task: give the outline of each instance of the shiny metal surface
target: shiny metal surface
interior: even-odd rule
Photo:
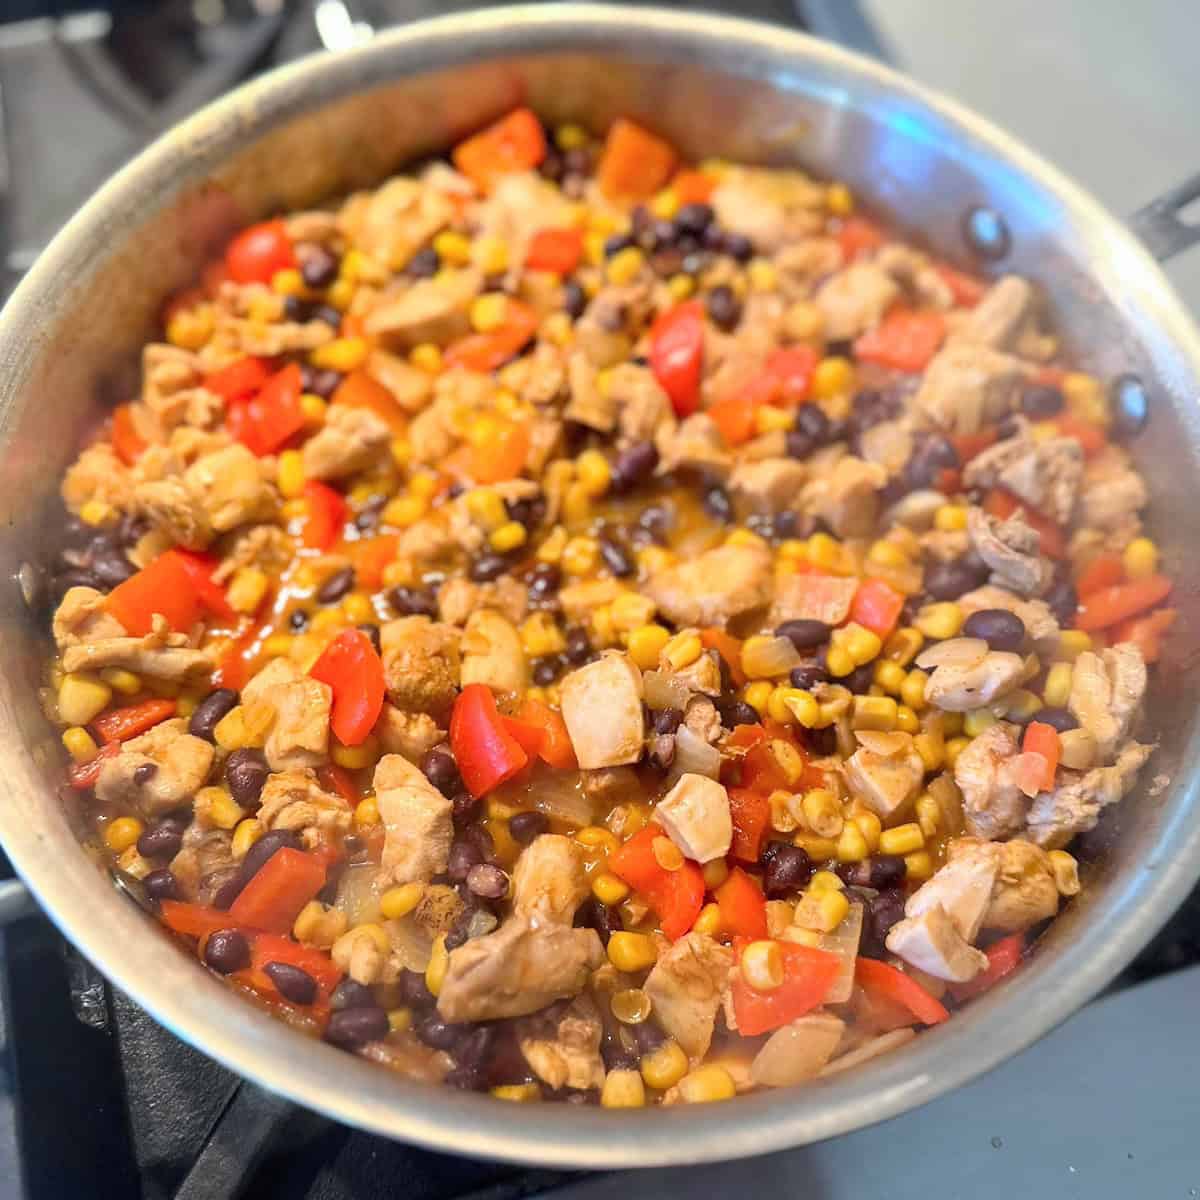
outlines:
[[[1197,718],[1187,668],[1197,654],[1196,598],[1200,564],[1183,550],[1200,537],[1200,506],[1196,506],[1200,340],[1155,263],[1127,230],[1052,168],[958,106],[868,61],[799,35],[716,17],[566,5],[516,8],[442,19],[388,33],[343,55],[305,60],[231,95],[160,140],[97,194],[34,266],[0,319],[0,580],[0,741],[6,773],[0,834],[10,858],[54,920],[105,974],[175,1032],[250,1079],[351,1125],[459,1153],[564,1166],[621,1167],[737,1157],[824,1138],[895,1115],[966,1081],[1028,1045],[1102,988],[1148,939],[1200,875]],[[962,217],[974,205],[1002,213],[1013,238],[1004,264],[1044,283],[1071,345],[1098,375],[1136,372],[1155,396],[1151,421],[1135,448],[1155,493],[1151,527],[1166,548],[1184,618],[1151,704],[1150,721],[1163,743],[1149,770],[1170,777],[1170,786],[1143,786],[1090,838],[1086,893],[1054,924],[1026,969],[954,1019],[875,1064],[805,1088],[742,1098],[734,1104],[623,1113],[556,1105],[525,1107],[410,1083],[324,1045],[308,1043],[244,1003],[187,958],[112,886],[75,842],[69,810],[55,798],[62,754],[35,701],[44,648],[42,616],[28,611],[14,578],[20,563],[44,558],[55,483],[102,404],[129,394],[139,342],[151,332],[157,306],[240,221],[376,181],[406,159],[443,146],[520,101],[551,117],[604,125],[619,113],[640,117],[690,154],[800,163],[843,178],[907,231],[963,261]]]

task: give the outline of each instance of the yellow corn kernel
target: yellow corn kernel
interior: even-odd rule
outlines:
[[[820,836],[830,838],[836,838],[842,830],[844,822],[840,804],[835,794],[826,788],[814,788],[805,792],[802,798],[801,807],[805,822],[810,830]]]
[[[398,920],[414,910],[420,902],[425,892],[425,885],[419,882],[412,882],[387,889],[380,898],[380,911],[386,920]]]
[[[657,960],[657,948],[653,937],[647,934],[625,931],[620,931],[612,934],[609,939],[607,950],[609,960],[619,970],[630,973],[634,973],[650,969]]]
[[[633,591],[625,591],[615,598],[611,606],[611,614],[615,627],[622,632],[629,633],[637,629],[649,626],[655,614],[656,605],[649,597]]]
[[[1061,895],[1066,897],[1073,896],[1079,893],[1081,887],[1078,872],[1078,863],[1072,855],[1063,850],[1051,850],[1048,855],[1054,876],[1057,889]]]
[[[849,900],[840,890],[830,889],[819,890],[815,892],[810,887],[801,898],[795,907],[794,923],[802,928],[809,929],[819,933],[831,933],[839,926],[849,912]]]
[[[617,838],[610,830],[598,825],[591,825],[579,829],[574,835],[577,842],[585,847],[602,849],[605,854],[610,854],[617,850],[620,844]]]
[[[304,393],[300,399],[300,408],[307,425],[315,427],[324,423],[328,403],[320,396],[310,393]]]
[[[89,761],[99,753],[99,748],[89,732],[84,727],[75,726],[64,730],[62,737],[62,743],[74,761],[80,763]]]
[[[960,753],[970,744],[970,739],[965,737],[953,737],[945,742],[943,763],[947,768],[952,770]]]
[[[99,674],[100,679],[114,691],[126,696],[132,696],[143,690],[144,684],[140,676],[124,668],[116,667],[109,667],[101,670]]]
[[[851,622],[837,631],[839,643],[852,658],[856,666],[864,665],[877,657],[882,649],[882,641],[876,633],[854,622]]]
[[[679,197],[674,189],[666,188],[656,194],[651,200],[648,206],[651,213],[656,217],[663,220],[673,220],[680,207]]]
[[[1052,657],[1054,662],[1073,662],[1080,654],[1093,648],[1092,640],[1089,634],[1081,630],[1063,630],[1058,635]]]
[[[871,810],[866,809],[854,813],[852,820],[863,835],[869,853],[874,853],[878,850],[882,829],[882,823],[879,817]]]
[[[903,703],[914,712],[919,712],[926,707],[925,689],[929,677],[927,673],[915,668],[907,673],[900,690],[900,698]]]
[[[850,393],[855,385],[855,371],[851,362],[842,356],[827,356],[820,361],[814,371],[812,379],[811,390],[814,397],[819,400],[832,398]]]
[[[278,461],[278,484],[281,494],[286,498],[291,499],[302,496],[305,482],[305,474],[302,455],[299,450],[289,449],[281,452]]]
[[[469,314],[472,327],[478,333],[492,332],[502,327],[507,320],[508,308],[508,297],[503,293],[485,293],[474,300],[471,305]]]
[[[865,838],[862,832],[854,822],[846,822],[837,840],[835,848],[835,857],[841,862],[855,862],[862,861],[870,852]]]
[[[1006,719],[1011,720],[1023,725],[1033,718],[1043,706],[1040,697],[1027,689],[1018,689],[1004,698],[1005,712]]]
[[[859,695],[854,697],[851,721],[852,729],[889,732],[895,730],[897,722],[897,703],[894,698],[886,696],[865,696]]]
[[[826,891],[839,891],[844,890],[845,884],[835,873],[825,870],[815,872],[811,879],[807,889],[810,893],[817,894]]]
[[[411,1009],[404,1007],[388,1010],[387,1016],[390,1032],[404,1032],[412,1026],[412,1013]]]
[[[663,665],[671,670],[680,671],[695,663],[700,657],[703,649],[699,633],[685,630],[669,640],[661,652],[660,659]]]
[[[434,940],[431,956],[425,971],[425,983],[430,992],[435,996],[440,995],[448,966],[448,952],[445,944],[446,934],[441,934]]]
[[[528,656],[536,658],[561,653],[565,648],[565,636],[550,614],[544,611],[537,611],[530,615],[521,625],[519,630],[523,648]]]
[[[82,726],[88,724],[106,708],[112,699],[112,688],[98,677],[87,673],[75,672],[65,675],[58,690],[57,701],[59,719],[65,724],[71,726]]]
[[[496,529],[508,521],[508,513],[502,499],[494,489],[487,487],[478,487],[470,490],[464,498],[467,511],[473,521],[487,532]]]
[[[644,1080],[642,1072],[632,1069],[613,1069],[606,1074],[601,1092],[600,1101],[602,1107],[611,1108],[637,1108],[645,1106],[646,1101]]]
[[[884,539],[875,541],[868,550],[867,558],[869,562],[891,567],[902,568],[910,566],[910,558],[896,542]]]
[[[560,348],[568,348],[574,339],[571,317],[566,312],[555,312],[544,318],[540,327],[540,335],[542,339]]]
[[[936,640],[944,640],[956,637],[959,633],[965,620],[965,615],[958,603],[946,601],[930,604],[921,608],[914,622],[917,629],[928,638]]]
[[[576,576],[582,576],[590,573],[596,569],[599,559],[599,547],[594,538],[581,536],[569,539],[562,549],[560,563],[565,573]]]
[[[373,621],[376,616],[375,611],[368,596],[361,592],[355,592],[345,597],[341,605],[342,611],[348,621],[354,624],[363,624]]]
[[[381,515],[385,524],[403,528],[410,527],[425,516],[428,510],[428,501],[422,496],[409,494],[395,497],[384,508]]]
[[[652,670],[658,666],[660,655],[670,640],[671,634],[666,628],[657,624],[646,624],[630,632],[627,645],[630,656],[636,665],[643,671]]]
[[[955,712],[945,712],[940,714],[943,734],[947,736],[955,736],[961,734],[963,730],[963,717],[961,713]]]
[[[109,822],[104,831],[104,840],[109,849],[119,854],[135,845],[144,830],[144,825],[139,819],[132,817],[120,817]]]
[[[668,290],[672,298],[677,302],[687,301],[693,294],[695,290],[695,281],[691,276],[680,273],[670,277],[667,284]]]
[[[289,657],[294,640],[291,634],[274,634],[267,638],[264,643],[263,648],[266,654],[272,657]]]
[[[1073,664],[1064,662],[1053,664],[1048,671],[1043,691],[1043,699],[1047,707],[1065,707],[1068,703],[1072,687],[1073,671]]]
[[[832,860],[838,857],[839,840],[825,838],[806,832],[800,832],[793,837],[793,844],[800,848],[805,850],[812,862],[820,862]],[[864,858],[866,850],[864,844]]]
[[[500,1085],[492,1087],[488,1092],[493,1098],[512,1103],[531,1103],[540,1101],[542,1097],[540,1085],[534,1081],[522,1084]]]
[[[759,292],[772,292],[778,288],[778,273],[774,265],[765,259],[755,258],[750,261],[746,270],[748,282],[752,290]]]
[[[936,510],[934,517],[935,529],[946,532],[964,531],[967,527],[967,509],[964,505],[945,504]]]
[[[319,368],[336,370],[344,374],[353,371],[363,365],[371,348],[363,338],[354,337],[338,338],[317,348],[310,353],[309,360],[312,365]]]
[[[583,241],[584,247],[584,256],[587,264],[593,267],[600,267],[604,264],[606,235],[596,230],[590,230],[585,233]]]
[[[408,359],[410,364],[419,369],[431,374],[437,374],[442,369],[442,354],[440,348],[434,343],[420,343],[409,352]]]
[[[703,906],[693,926],[693,930],[714,938],[719,937],[721,932],[721,919],[719,906],[713,901]]]
[[[765,434],[781,431],[785,432],[793,427],[794,421],[794,413],[790,410],[765,404],[758,407],[755,413],[755,431],[759,434]]]
[[[333,762],[348,770],[362,769],[374,765],[379,756],[379,742],[373,735],[367,737],[361,744],[354,746],[346,746],[335,740],[331,744],[330,755]]]
[[[746,684],[742,689],[741,698],[754,709],[761,716],[767,715],[769,702],[775,689],[769,681],[763,680],[758,680]]]
[[[499,275],[508,270],[510,263],[510,253],[507,241],[500,237],[485,235],[477,238],[472,249],[473,264],[486,275]]]
[[[1060,389],[1072,414],[1085,421],[1107,427],[1111,421],[1111,413],[1109,403],[1103,387],[1095,377],[1081,372],[1071,372],[1064,376],[1060,384]]]
[[[844,551],[841,543],[827,533],[816,533],[808,539],[807,548],[808,560],[812,565],[832,573],[839,572],[844,564]]]
[[[896,730],[915,735],[920,731],[920,721],[916,714],[910,707],[901,704],[897,706],[896,721]]]
[[[350,306],[354,298],[356,287],[353,281],[343,278],[339,278],[325,291],[325,302],[338,311],[345,312]]]
[[[576,462],[578,479],[590,497],[597,498],[603,495],[609,488],[612,478],[612,469],[607,459],[599,450],[589,449],[580,454]]]
[[[750,678],[766,678],[787,674],[790,668],[781,664],[775,652],[776,638],[772,636],[757,635],[746,638],[741,649],[741,664],[743,672]],[[793,664],[796,660],[790,644],[778,639],[792,657]]]
[[[369,794],[360,801],[355,808],[353,818],[355,825],[359,828],[370,828],[378,825],[381,821],[377,798],[374,794]]]
[[[919,824],[915,822],[909,822],[881,832],[880,849],[883,853],[893,855],[904,855],[923,849],[925,836]]]
[[[840,678],[850,674],[856,669],[856,663],[849,653],[841,646],[833,645],[826,654],[826,665],[831,675]]]
[[[630,889],[627,884],[616,875],[606,871],[602,871],[593,876],[591,884],[592,893],[600,902],[610,906],[615,906],[625,899],[629,894]]]
[[[176,715],[179,717],[190,718],[197,708],[199,703],[199,699],[193,695],[182,694],[178,697]]]
[[[219,747],[228,752],[250,746],[245,723],[243,706],[237,705],[214,726],[214,739]]]
[[[525,544],[528,535],[525,527],[519,521],[509,521],[492,532],[489,537],[489,543],[494,550],[501,553],[507,553],[516,549]]]
[[[641,1075],[646,1085],[659,1090],[665,1090],[677,1084],[687,1073],[689,1064],[687,1056],[675,1040],[668,1040],[654,1050],[642,1056],[640,1063]]]
[[[964,716],[964,732],[968,737],[973,738],[978,736],[997,722],[997,717],[990,709],[981,708],[967,712]]]
[[[1123,552],[1122,559],[1126,574],[1132,579],[1141,579],[1155,574],[1158,570],[1159,552],[1155,542],[1146,537],[1139,537],[1132,540]]]
[[[684,1076],[678,1083],[679,1098],[686,1104],[717,1102],[732,1099],[736,1094],[735,1080],[727,1069],[719,1064],[709,1063],[696,1068]]]
[[[935,870],[935,865],[931,854],[925,850],[920,850],[904,856],[906,867],[906,879],[915,882],[921,882],[931,878]]]
[[[557,127],[554,133],[554,141],[558,148],[564,152],[582,148],[587,144],[588,134],[582,126],[574,123],[566,123]]]
[[[243,614],[252,614],[259,608],[269,587],[269,578],[264,571],[257,567],[248,566],[237,569],[226,591],[226,598],[231,607],[236,611]]]
[[[612,257],[607,264],[606,277],[609,283],[616,286],[625,286],[632,283],[642,270],[645,263],[645,256],[642,250],[631,245],[621,250]]]
[[[248,817],[239,821],[234,830],[231,842],[231,854],[236,861],[242,859],[253,845],[259,840],[265,831],[261,822],[256,818]]]
[[[281,507],[282,516],[289,521],[296,520],[306,517],[309,511],[307,501],[302,498],[286,499]]]
[[[743,951],[740,962],[740,972],[745,983],[756,991],[767,992],[777,990],[784,982],[784,971],[782,954],[778,941],[762,939],[750,943]]]
[[[899,696],[907,674],[901,664],[882,656],[876,663],[873,676],[874,682],[878,685],[887,693],[894,696]]]
[[[92,499],[83,504],[79,513],[80,519],[86,524],[94,527],[102,525],[112,517],[114,510],[106,502],[96,499]]]
[[[471,244],[469,239],[463,234],[447,230],[440,233],[435,236],[432,243],[440,261],[445,265],[456,266],[463,266],[471,261]]]
[[[306,297],[310,295],[299,270],[295,268],[287,268],[276,271],[271,278],[271,289],[278,295],[301,297]]]
[[[225,788],[220,786],[211,786],[200,789],[196,796],[197,806],[207,814],[207,819],[214,827],[227,830],[233,830],[245,816],[244,812]]]
[[[917,821],[925,838],[930,840],[936,836],[941,822],[941,809],[935,797],[925,792],[918,796],[915,806]]]
[[[211,337],[214,327],[214,319],[211,306],[204,303],[193,308],[178,311],[171,318],[166,327],[167,340],[172,344],[187,350],[199,350]]]

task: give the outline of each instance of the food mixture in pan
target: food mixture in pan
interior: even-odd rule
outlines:
[[[948,266],[858,214],[849,188],[788,170],[681,161],[670,145],[625,119],[600,138],[517,111],[433,161],[325,210],[297,212],[247,228],[163,314],[163,340],[143,347],[140,393],[116,409],[61,484],[69,517],[45,706],[59,726],[100,856],[140,885],[165,926],[231,986],[299,1028],[398,1072],[515,1100],[562,1100],[618,1107],[707,1101],[828,1076],[886,1052],[958,1011],[1019,966],[1027,945],[1081,887],[1071,842],[1127,793],[1153,748],[1137,728],[1148,668],[1175,613],[1139,514],[1148,497],[1102,383],[1067,363],[1030,282],[1012,275],[986,281]]]

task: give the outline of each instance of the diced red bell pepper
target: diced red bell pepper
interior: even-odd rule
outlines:
[[[483,484],[495,483],[513,479],[520,475],[527,464],[531,442],[529,426],[523,422],[506,421],[497,427],[492,435],[471,444],[470,469],[471,475],[475,482]]]
[[[927,1025],[937,1024],[947,1019],[950,1014],[942,1004],[913,978],[889,964],[873,959],[859,957],[856,961],[855,981],[869,993],[876,992],[908,1009],[917,1020]]]
[[[705,172],[687,168],[683,168],[677,171],[670,184],[671,189],[679,200],[680,205],[699,204],[707,203],[715,190],[717,181],[713,176]]]
[[[445,351],[442,362],[446,368],[460,366],[470,371],[486,374],[499,368],[515,356],[534,335],[538,324],[536,311],[522,302],[509,298],[506,307],[505,323],[497,329],[489,332],[468,335],[451,344]]]
[[[364,370],[358,369],[346,375],[333,392],[330,403],[347,408],[366,408],[381,418],[395,434],[399,434],[407,427],[408,421],[407,415],[397,401],[391,390]],[[353,336],[343,328],[341,336]]]
[[[667,836],[661,827],[652,823],[641,830],[608,856],[608,868],[643,896],[657,914],[663,934],[673,942],[693,927],[703,905],[705,890],[703,875],[698,865],[686,859],[678,870],[670,871],[660,864],[653,851],[654,840]]]
[[[748,1037],[772,1031],[806,1014],[823,1003],[840,969],[840,961],[837,955],[813,947],[781,941],[779,945],[784,965],[784,983],[772,991],[758,991],[745,982],[739,970],[733,977],[732,992],[735,1017],[739,1033]],[[737,938],[734,944],[739,960],[750,939]]]
[[[658,317],[651,328],[649,354],[651,368],[659,383],[667,393],[678,416],[686,417],[698,410],[704,341],[703,309],[699,301],[689,301],[665,312]]]
[[[748,863],[756,863],[761,853],[763,840],[770,821],[770,804],[766,793],[749,789],[750,788],[728,788],[733,833],[730,855],[737,860]]]
[[[985,497],[983,508],[988,514],[1004,520],[1019,509],[1023,509],[1025,522],[1039,534],[1041,552],[1052,558],[1061,559],[1066,556],[1066,541],[1059,526],[1048,518],[1002,488],[991,488]]]
[[[233,436],[258,456],[273,454],[304,428],[305,418],[300,402],[302,391],[302,376],[299,364],[292,363],[270,376],[257,393],[249,398],[238,401],[227,407],[226,424]]]
[[[1135,616],[1165,600],[1174,585],[1168,577],[1157,574],[1098,590],[1090,594],[1079,607],[1075,623],[1076,627],[1087,632],[1104,629]]]
[[[209,556],[173,548],[164,553],[114,589],[106,598],[105,607],[131,634],[143,636],[151,632],[153,615],[161,614],[175,632],[188,632],[200,617],[202,609],[223,618],[234,615],[221,589],[211,581],[211,573],[216,561]]]
[[[468,684],[456,699],[452,710],[449,730],[451,746],[465,785],[474,797],[483,796],[527,766],[529,756],[504,725],[491,690],[483,684]]]
[[[775,402],[788,407],[797,406],[807,400],[811,393],[812,380],[819,358],[817,351],[809,346],[792,346],[773,351],[767,358],[766,369],[768,376],[776,385]]]
[[[740,867],[734,866],[725,881],[713,892],[720,914],[721,931],[729,936],[753,939],[765,938],[767,934],[766,900],[762,891]]]
[[[568,275],[578,266],[583,250],[583,235],[579,229],[571,228],[541,229],[531,239],[526,256],[525,267],[530,270],[552,272],[563,276]]]
[[[384,666],[367,635],[358,629],[348,629],[338,635],[317,659],[310,670],[310,675],[332,688],[332,711],[330,726],[337,739],[345,746],[358,746],[367,739],[381,714],[385,696]]]
[[[163,721],[174,716],[178,707],[176,700],[155,698],[134,705],[104,712],[92,720],[91,726],[105,742],[123,742],[138,736]]]
[[[843,221],[841,228],[835,236],[841,247],[845,261],[852,262],[861,254],[879,248],[886,240],[885,234],[879,226],[865,218],[857,216],[852,216]]]
[[[951,984],[949,990],[956,1001],[962,1003],[986,992],[1020,965],[1025,947],[1025,933],[1018,932],[1009,935],[988,946],[984,951],[988,959],[988,966],[971,980],[964,983]]]
[[[161,902],[160,911],[164,924],[174,932],[202,940],[217,931],[236,927],[240,924],[232,919],[230,913],[200,904],[166,899]]]
[[[520,746],[530,760],[538,758],[543,744],[543,731],[538,725],[528,723],[515,717],[506,716],[502,714],[501,720],[506,731]]]
[[[361,585],[369,591],[373,591],[381,586],[385,568],[395,560],[398,551],[399,539],[397,535],[387,534],[359,540],[351,544],[348,549],[355,566],[356,578]]]
[[[169,552],[176,555],[202,607],[214,616],[227,620],[237,620],[238,615],[229,602],[225,592],[212,578],[219,565],[219,559],[210,554],[176,548]]]
[[[516,723],[535,732],[537,744],[532,751],[525,747],[531,758],[537,756],[553,767],[560,769],[575,769],[578,765],[573,747],[561,713],[536,699],[527,698],[520,709]],[[514,736],[525,746],[521,739],[514,731]]]
[[[987,289],[987,282],[959,271],[946,264],[936,264],[935,269],[952,293],[955,304],[964,307],[973,307],[981,300]]]
[[[1125,570],[1121,555],[1113,553],[1105,553],[1093,558],[1075,580],[1076,592],[1081,599],[1121,583],[1125,580]]]
[[[754,436],[756,429],[756,414],[760,404],[751,393],[744,392],[717,400],[707,410],[707,414],[716,425],[726,445],[730,447],[736,447],[748,441]]]
[[[237,283],[269,283],[276,272],[296,267],[296,260],[292,244],[284,220],[273,220],[250,226],[235,237],[227,247],[224,261],[229,277]]]
[[[956,434],[950,435],[949,439],[959,460],[960,465],[964,466],[979,454],[991,446],[997,441],[998,435],[995,429],[991,428],[974,433]]]
[[[1095,457],[1107,447],[1108,443],[1107,435],[1101,426],[1088,422],[1068,413],[1064,413],[1057,417],[1054,422],[1061,436],[1072,438],[1078,442],[1087,458]]]
[[[917,373],[924,370],[944,340],[946,329],[944,318],[935,310],[915,310],[902,306],[895,306],[876,327],[861,335],[853,344],[854,354],[859,360],[908,373]]]
[[[299,912],[325,886],[326,865],[315,855],[288,847],[276,851],[248,882],[231,905],[229,915],[233,922],[280,934],[290,931]]]
[[[546,155],[547,148],[544,132],[536,115],[529,108],[518,108],[486,128],[460,143],[453,149],[451,157],[456,167],[482,190],[489,191],[506,174],[521,172],[537,167]]]
[[[742,642],[719,627],[708,627],[701,630],[701,642],[705,649],[716,650],[728,668],[734,684],[739,687],[746,683],[747,679],[741,665],[741,654]]]
[[[273,933],[255,933],[251,940],[251,985],[268,995],[279,996],[279,992],[264,969],[268,963],[284,963],[302,970],[314,979],[317,985],[317,998],[314,1006],[327,1003],[333,990],[341,980],[343,973],[334,963],[327,953],[300,944],[288,937]]]
[[[1054,727],[1046,723],[1033,721],[1026,728],[1022,742],[1023,751],[1041,756],[1046,761],[1046,769],[1039,783],[1039,791],[1050,791],[1053,787],[1061,750],[1058,732]]]
[[[302,530],[302,541],[306,547],[323,551],[328,550],[341,536],[348,512],[348,507],[344,497],[331,486],[312,479],[304,484],[303,492],[307,510],[307,517]]]
[[[119,742],[111,742],[104,745],[97,754],[84,763],[73,763],[68,770],[68,782],[74,790],[85,790],[94,787],[105,761],[119,753],[120,747]]]
[[[317,769],[318,780],[322,787],[339,795],[352,806],[356,806],[364,798],[361,789],[356,785],[350,772],[346,769],[334,763],[326,763]]]
[[[219,395],[228,403],[248,399],[259,392],[271,375],[271,365],[268,359],[247,356],[205,377],[203,383],[206,389]]]
[[[1178,610],[1172,608],[1158,609],[1146,616],[1131,618],[1112,627],[1109,634],[1111,644],[1132,643],[1138,647],[1146,663],[1156,663],[1161,656],[1163,635],[1171,628],[1178,616]]]
[[[629,119],[619,118],[609,129],[595,173],[601,192],[610,199],[627,201],[647,198],[666,184],[675,168],[677,156],[671,145]]]
[[[905,596],[880,579],[868,578],[859,585],[852,602],[848,620],[857,623],[874,632],[882,639],[886,639],[896,627],[905,603]]]
[[[147,444],[137,431],[135,426],[131,406],[122,404],[114,410],[111,429],[111,438],[115,452],[125,465],[132,466],[146,448]]]

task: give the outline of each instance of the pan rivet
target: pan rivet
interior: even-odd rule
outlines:
[[[963,220],[963,234],[970,248],[981,257],[991,260],[997,260],[1006,256],[1011,248],[1011,234],[1003,217],[993,209],[986,206],[976,206],[967,211]]]
[[[1132,438],[1142,430],[1148,418],[1149,399],[1144,384],[1137,375],[1125,374],[1115,378],[1111,384],[1110,393],[1114,423],[1114,432],[1122,439]]]
[[[16,580],[22,596],[23,601],[28,608],[35,609],[40,601],[41,591],[41,575],[37,568],[27,562],[22,562],[16,574]]]

